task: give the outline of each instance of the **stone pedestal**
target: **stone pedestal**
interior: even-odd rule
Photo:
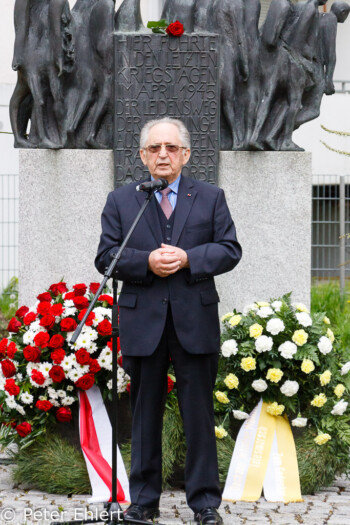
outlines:
[[[239,264],[232,272],[216,278],[221,299],[220,310],[222,314],[235,308],[240,310],[246,305],[255,301],[265,301],[292,291],[292,301],[310,303],[311,269],[311,234],[312,186],[311,153],[303,152],[220,152],[219,186],[224,189],[229,207],[236,226],[238,239],[243,248],[243,257]]]
[[[243,248],[243,257],[238,267],[228,274],[216,278],[221,298],[220,311],[224,313],[234,308],[241,309],[247,304],[256,300],[265,300],[293,290],[293,300],[309,303],[310,290],[311,238],[311,154],[302,152],[222,152],[220,159],[219,184],[225,191],[228,203],[237,228],[238,238]],[[20,304],[32,305],[35,301],[36,296],[52,283],[64,278],[70,286],[78,282],[88,282],[102,278],[93,267],[101,229],[100,217],[108,192],[113,189],[113,152],[108,150],[20,150],[20,197],[19,272]]]

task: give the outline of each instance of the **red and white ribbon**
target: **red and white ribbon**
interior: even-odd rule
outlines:
[[[111,501],[112,491],[112,428],[100,390],[95,384],[93,387],[86,391],[79,391],[79,398],[80,405],[79,416],[80,441],[86,463],[92,489],[92,496],[89,502],[92,503]],[[130,501],[128,478],[122,457],[118,445],[117,448],[117,499],[121,503]]]

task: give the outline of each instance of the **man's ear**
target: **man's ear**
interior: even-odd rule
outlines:
[[[186,149],[183,155],[184,155],[184,160],[183,165],[187,164],[188,160],[189,161],[191,155],[191,151],[188,147],[188,149]]]
[[[141,149],[139,150],[141,159],[144,165],[147,165],[147,161],[145,151],[144,149]]]

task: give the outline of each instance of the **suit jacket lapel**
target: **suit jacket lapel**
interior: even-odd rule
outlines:
[[[193,183],[191,179],[187,178],[182,175],[179,186],[176,205],[176,211],[174,221],[171,244],[174,246],[176,246],[183,229],[197,193],[193,187]]]
[[[144,213],[144,217],[147,222],[150,229],[157,243],[157,245],[159,248],[162,242],[163,242],[162,237],[162,233],[158,213],[156,207],[156,198],[157,197],[153,196]],[[140,192],[135,195],[141,208],[147,196],[144,192]]]

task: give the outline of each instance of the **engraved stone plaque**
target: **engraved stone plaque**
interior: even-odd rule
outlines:
[[[142,164],[139,153],[139,136],[143,125],[150,120],[166,117],[181,119],[189,129],[191,135],[192,149],[190,161],[183,169],[184,174],[195,179],[216,183],[217,179],[220,128],[219,85],[219,36],[211,34],[185,34],[180,37],[170,37],[166,35],[131,33],[115,33],[115,67],[114,146],[115,180],[116,186],[142,179],[148,176],[148,170]]]

